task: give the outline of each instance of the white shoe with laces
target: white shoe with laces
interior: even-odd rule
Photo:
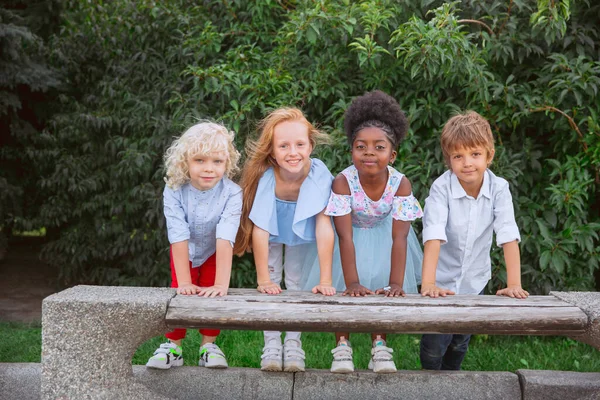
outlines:
[[[375,340],[371,351],[372,357],[368,364],[368,368],[372,370],[376,373],[393,373],[397,371],[395,364],[393,360],[393,349],[386,347],[386,342],[383,340]]]
[[[354,366],[352,357],[353,351],[351,347],[349,342],[343,342],[339,341],[338,346],[331,351],[333,355],[333,360],[332,365],[330,371],[333,373],[350,373],[354,372]]]
[[[283,352],[283,370],[286,372],[305,372],[305,353],[301,347],[301,341],[294,339],[288,339],[284,341]]]
[[[261,370],[266,371],[278,372],[282,371],[283,367],[282,356],[282,345],[280,340],[274,339],[270,339],[263,348],[263,353],[261,356]]]

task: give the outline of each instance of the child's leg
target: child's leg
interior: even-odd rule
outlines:
[[[466,335],[454,334],[450,343],[443,357],[441,369],[444,370],[460,370],[462,362],[467,352],[470,339],[472,335]]]
[[[220,332],[219,330],[211,329],[200,329],[199,331],[202,336],[199,358],[199,366],[204,366],[208,368],[227,368],[228,365],[224,354],[218,346],[214,343]],[[193,283],[201,287],[209,287],[215,284],[214,283],[216,274],[216,254],[213,254],[198,268],[199,272],[196,279]]]
[[[442,369],[442,362],[448,348],[452,340],[452,334],[423,334],[420,344],[420,360],[423,369],[430,370],[438,370]]]
[[[174,366],[179,366],[183,365],[183,361],[181,344],[186,335],[186,329],[179,328],[170,332],[165,335],[170,342],[162,343],[145,365],[150,368],[164,369],[168,369]],[[171,249],[170,254],[171,282],[171,288],[177,288],[178,284]],[[192,268],[192,264],[190,261],[190,272],[193,283],[196,277],[197,279],[198,269],[196,268]]]
[[[302,291],[304,282],[301,283],[306,256],[313,244],[304,244],[295,246],[285,246],[284,268],[285,282],[287,291]],[[287,331],[285,336],[284,345],[284,355],[283,357],[284,371],[291,372],[305,371],[305,353],[302,349],[301,336],[301,332],[291,332]]]
[[[270,278],[273,283],[280,285],[282,280],[283,270],[283,249],[284,245],[276,243],[269,243],[268,265]],[[277,339],[281,341],[281,331],[264,331],[265,344],[272,339]]]
[[[312,244],[300,244],[302,245],[290,246],[285,246],[285,253],[283,267],[285,278],[285,283],[287,291],[301,291],[303,288],[303,282],[301,282],[303,271],[304,262],[307,254]],[[300,341],[301,333],[299,332],[288,332],[287,331],[285,341],[290,339]]]
[[[282,354],[281,331],[264,331],[264,340],[265,344],[261,358],[261,370],[268,371],[282,371],[283,367]],[[283,269],[283,244],[273,243],[269,243],[268,265],[269,269],[269,273],[271,281],[277,284],[281,284]]]
[[[195,284],[201,287],[209,287],[214,285],[216,274],[216,252],[206,260],[201,267],[198,268],[199,272],[197,276],[197,281],[193,282]],[[220,330],[210,329],[200,329],[199,331],[202,335],[202,341],[201,345],[204,345],[208,343],[213,343],[216,339],[220,332]]]
[[[182,340],[186,335],[186,329],[177,328],[165,335],[171,342],[181,347]],[[172,248],[170,248],[170,258],[171,280],[171,288],[178,288],[178,283],[174,263],[172,255]],[[196,284],[198,278],[199,272],[199,268],[192,268],[192,261],[189,262],[190,274],[192,283]]]

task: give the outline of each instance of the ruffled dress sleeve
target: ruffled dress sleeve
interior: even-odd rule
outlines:
[[[393,220],[409,221],[413,221],[417,219],[423,217],[423,212],[421,207],[418,201],[412,193],[408,196],[394,196],[393,200],[392,213]]]
[[[331,192],[331,194],[325,211],[325,215],[332,216],[342,216],[351,213],[351,195],[344,195]]]

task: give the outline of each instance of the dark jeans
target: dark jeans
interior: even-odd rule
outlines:
[[[467,352],[471,335],[451,334],[423,334],[420,344],[420,360],[423,369],[430,370],[460,370],[462,362]]]
[[[423,334],[420,344],[420,360],[423,369],[430,370],[460,370],[462,362],[467,352],[471,334]],[[484,291],[482,290],[478,295],[482,295]]]

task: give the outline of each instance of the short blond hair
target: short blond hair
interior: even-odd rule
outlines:
[[[485,148],[489,157],[493,155],[494,149],[494,138],[488,121],[475,111],[468,111],[458,114],[450,118],[445,124],[441,134],[441,147],[446,164],[450,167],[450,153],[459,148],[472,148],[480,146]]]
[[[227,156],[226,175],[230,178],[236,174],[239,169],[237,165],[240,155],[233,144],[234,140],[235,134],[220,124],[205,121],[192,126],[188,129],[179,137],[175,139],[171,145],[166,151],[164,157],[166,175],[164,179],[167,185],[172,189],[176,189],[190,181],[188,162],[188,158],[199,155],[206,156],[214,152],[224,152]]]

